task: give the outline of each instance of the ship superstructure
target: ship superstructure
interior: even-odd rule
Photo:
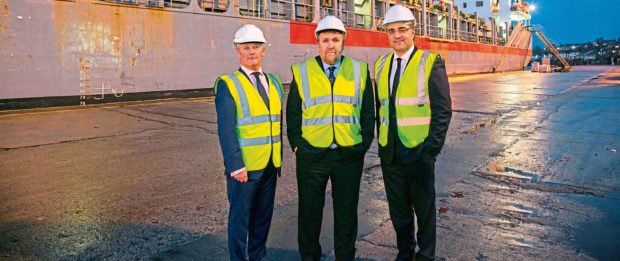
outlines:
[[[158,92],[212,88],[215,78],[238,68],[238,61],[231,43],[235,29],[244,24],[253,23],[263,30],[267,39],[267,53],[263,62],[264,71],[277,73],[285,83],[292,79],[290,65],[317,55],[316,40],[314,34],[315,23],[327,14],[337,16],[348,26],[344,54],[373,64],[377,56],[390,52],[387,37],[380,27],[385,12],[391,5],[402,4],[411,9],[417,20],[415,44],[418,48],[438,53],[445,59],[449,75],[523,69],[531,57],[531,32],[524,29],[528,19],[514,20],[501,26],[497,19],[463,12],[458,4],[450,0],[422,0],[400,1],[366,0],[109,0],[0,0],[0,102],[29,98],[52,97],[79,97],[79,104],[88,104],[109,99],[120,100],[129,93]]]

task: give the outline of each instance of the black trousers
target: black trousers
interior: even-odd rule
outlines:
[[[303,260],[320,260],[321,254],[321,247],[319,242],[325,198],[325,192],[328,179],[331,179],[334,216],[334,247],[337,260],[353,260],[355,256],[355,245],[358,224],[357,215],[360,181],[363,168],[363,158],[358,160],[343,160],[337,151],[330,150],[319,161],[308,161],[297,157],[297,176],[299,201],[298,210],[298,237],[299,251]]]
[[[396,232],[398,253],[397,260],[410,260],[415,257],[415,261],[426,260],[433,260],[435,255],[436,237],[436,211],[435,204],[434,171],[435,158],[422,154],[419,160],[409,165],[403,164],[395,152],[395,158],[390,162],[381,162],[384,181],[389,207],[390,218]],[[416,241],[414,237],[414,211],[417,218],[417,241],[420,251],[414,255]]]

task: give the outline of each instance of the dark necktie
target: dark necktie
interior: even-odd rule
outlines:
[[[256,87],[267,108],[269,108],[269,98],[264,87],[263,86],[260,79],[260,74],[259,72],[255,72],[251,74],[255,77]]]
[[[328,77],[331,84],[332,87],[335,81],[334,70],[335,72],[336,67],[334,66],[330,66],[328,67],[329,73],[329,77]]]
[[[392,94],[390,95],[394,96],[396,92],[400,80],[400,76],[401,64],[402,58],[397,58],[397,65],[395,74],[393,79],[392,86]]]
[[[335,66],[329,66],[328,68],[329,72],[329,76],[328,77],[333,91],[333,87],[335,80],[334,72],[336,68]],[[334,138],[331,145],[328,147],[331,149],[336,149],[338,146],[334,135]]]

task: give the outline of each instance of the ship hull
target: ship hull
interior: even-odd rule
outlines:
[[[286,84],[292,77],[290,66],[318,54],[313,33],[315,25],[311,23],[243,17],[228,13],[209,13],[200,9],[194,1],[185,9],[145,7],[91,0],[63,1],[1,0],[0,8],[0,101],[26,98],[79,96],[81,105],[113,97],[116,101],[132,93],[177,91],[212,88],[216,78],[237,69],[239,62],[231,43],[236,29],[244,24],[253,23],[263,30],[268,42],[262,67],[264,71],[278,74]],[[415,44],[421,49],[436,52],[445,59],[448,75],[520,70],[529,62],[531,55],[531,35],[522,36],[510,47],[459,41],[449,41],[421,36],[416,37]],[[390,52],[386,36],[383,32],[348,28],[348,33],[343,54],[373,64],[377,57]]]

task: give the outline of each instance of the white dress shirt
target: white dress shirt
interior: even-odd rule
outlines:
[[[250,70],[242,65],[240,66],[242,70],[249,78],[251,82],[255,87],[256,85],[256,81],[255,76],[251,73],[257,72],[261,73],[259,77],[262,85],[265,90],[268,98],[269,96],[269,86],[265,75],[262,71],[262,67],[261,67],[256,71]]]
[[[394,76],[395,76],[397,64],[397,58],[401,58],[401,64],[399,76],[400,75],[399,81],[402,77],[408,61],[412,53],[415,48],[414,44],[408,51],[401,56],[400,57],[394,52],[391,68],[389,81],[390,91],[390,95],[392,92],[392,85]]]

